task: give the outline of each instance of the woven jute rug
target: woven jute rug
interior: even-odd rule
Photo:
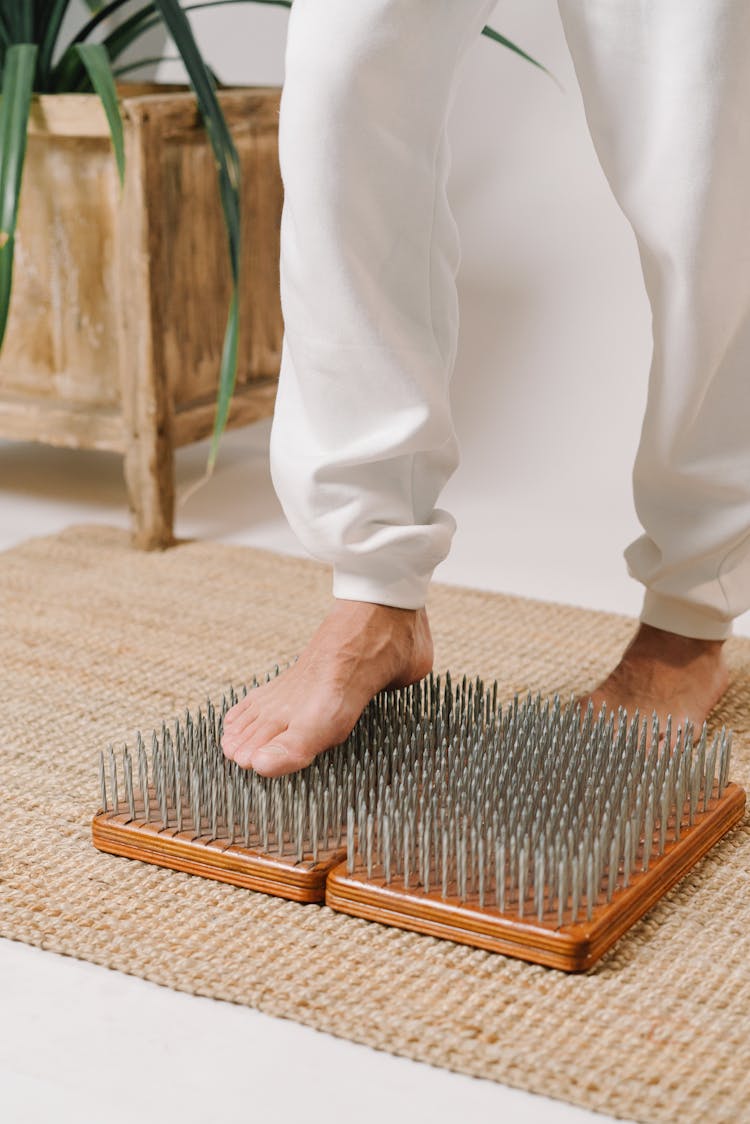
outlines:
[[[94,962],[180,990],[245,1004],[370,1046],[646,1123],[750,1121],[750,816],[739,825],[587,974],[573,976],[520,961],[183,874],[100,853],[91,844],[91,818],[98,807],[97,754],[107,743],[121,744],[213,696],[296,654],[330,603],[330,577],[321,566],[246,548],[191,541],[160,555],[134,552],[123,531],[77,526],[56,537],[35,539],[0,555],[0,639],[4,740],[0,784],[0,935]],[[614,662],[635,627],[629,618],[457,588],[435,586],[429,604],[436,643],[436,669],[500,680],[502,697],[529,691],[563,695],[591,686]],[[736,731],[731,778],[750,788],[750,640],[734,639],[727,644],[733,683],[714,719]]]

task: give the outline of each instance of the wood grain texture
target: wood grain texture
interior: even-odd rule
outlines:
[[[325,895],[325,883],[328,872],[345,858],[345,848],[320,851],[316,862],[310,852],[298,863],[290,855],[280,856],[264,852],[258,847],[245,847],[224,837],[216,840],[205,834],[196,837],[189,827],[179,834],[174,827],[165,829],[160,823],[148,823],[141,819],[130,821],[127,813],[114,814],[100,811],[92,819],[92,841],[99,850],[217,880],[302,903],[323,902]]]
[[[61,398],[38,400],[31,409],[27,396],[21,393],[0,394],[0,435],[11,440],[38,441],[55,446],[71,448],[89,448],[122,453],[126,447],[122,413],[119,407],[91,406],[84,411],[77,402]]]
[[[0,356],[0,436],[73,447],[107,449],[123,453],[136,545],[152,550],[171,545],[174,504],[173,455],[175,447],[211,434],[230,288],[227,243],[213,156],[193,94],[186,87],[122,83],[120,90],[126,149],[126,184],[121,194],[104,113],[96,95],[39,95],[33,101],[18,223],[13,294],[6,337]],[[239,365],[229,427],[272,414],[284,332],[279,287],[279,240],[283,190],[278,160],[278,117],[281,87],[250,87],[217,94],[237,147],[242,173],[242,246]]]
[[[163,163],[153,156],[159,149],[161,131],[142,99],[135,99],[136,105],[123,101],[125,123],[126,182],[118,215],[120,266],[118,273],[118,349],[120,392],[125,433],[125,477],[133,520],[134,545],[146,549],[171,546],[174,514],[174,480],[172,426],[173,396],[164,359],[163,278],[158,268],[162,240],[169,235],[159,220],[158,202],[163,190]]]
[[[329,907],[351,915],[485,949],[566,971],[584,971],[590,968],[609,948],[695,865],[723,835],[743,818],[746,800],[744,789],[735,784],[728,784],[721,799],[697,817],[692,827],[684,827],[679,841],[667,844],[663,855],[652,860],[647,871],[633,873],[629,886],[615,890],[610,903],[603,899],[594,907],[591,920],[565,922],[558,928],[556,910],[539,921],[536,917],[519,919],[516,915],[485,907],[470,898],[464,903],[450,896],[444,900],[439,891],[425,894],[417,889],[405,889],[401,880],[394,877],[388,885],[381,877],[368,879],[366,870],[359,866],[349,875],[345,862],[331,872],[327,880],[326,903]]]

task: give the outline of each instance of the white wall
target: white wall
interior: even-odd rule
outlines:
[[[489,22],[546,64],[563,84],[564,93],[545,74],[485,37],[479,38],[466,65],[450,123],[454,160],[451,181],[452,201],[464,244],[459,286],[463,325],[453,395],[464,461],[442,498],[460,522],[452,553],[437,575],[447,581],[459,570],[464,581],[605,607],[619,605],[637,611],[641,591],[626,575],[621,550],[638,531],[630,500],[630,470],[640,425],[650,351],[649,318],[633,235],[611,196],[591,146],[574,75],[554,0],[505,0]],[[287,13],[283,8],[252,3],[196,14],[193,21],[200,44],[224,81],[282,83]],[[588,541],[586,572],[581,574],[575,537]],[[478,531],[487,541],[480,555],[474,545]],[[174,78],[177,68],[164,65],[159,75]],[[550,573],[550,550],[557,562]]]
[[[450,122],[454,159],[449,188],[464,247],[460,274],[461,336],[453,393],[463,461],[441,500],[460,523],[450,558],[438,569],[437,578],[636,613],[640,604],[641,588],[627,576],[621,550],[640,531],[632,508],[630,477],[643,411],[651,349],[650,320],[633,233],[609,191],[588,134],[578,88],[554,0],[502,0],[489,22],[543,62],[561,82],[562,90],[545,74],[485,37],[479,37],[466,64]],[[282,7],[251,2],[195,13],[192,26],[207,57],[225,83],[282,84],[288,11]],[[182,75],[178,65],[161,64],[158,77],[174,80]]]

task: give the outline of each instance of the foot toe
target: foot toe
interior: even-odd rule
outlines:
[[[263,776],[272,777],[284,775],[302,766],[297,766],[291,763],[288,750],[283,745],[276,743],[268,743],[267,745],[253,751],[248,763],[256,772]]]
[[[281,776],[301,769],[307,766],[327,745],[320,745],[308,738],[304,738],[290,728],[251,750],[247,753],[247,762],[255,771],[265,776]]]
[[[233,725],[237,723],[242,719],[248,708],[252,707],[254,700],[252,694],[249,694],[242,698],[229,709],[224,717],[223,721],[225,725]]]
[[[252,726],[229,741],[230,751],[235,761],[243,768],[249,768],[251,755],[260,747],[272,742],[287,729],[288,722],[281,716],[273,716],[259,721]]]
[[[222,734],[223,738],[240,742],[247,739],[251,732],[254,725],[260,716],[259,712],[248,710],[245,714],[241,716],[231,725],[224,724]]]

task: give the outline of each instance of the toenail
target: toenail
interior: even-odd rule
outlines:
[[[259,753],[269,752],[274,755],[281,755],[288,756],[288,751],[286,747],[277,743],[269,743],[258,750]]]

